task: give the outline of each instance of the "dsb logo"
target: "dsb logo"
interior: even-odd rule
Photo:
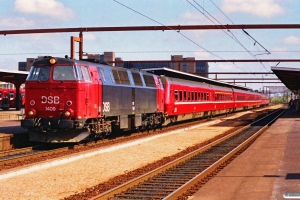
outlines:
[[[42,96],[41,99],[41,103],[44,104],[48,103],[49,104],[59,104],[59,96],[47,96],[49,97],[46,96]]]

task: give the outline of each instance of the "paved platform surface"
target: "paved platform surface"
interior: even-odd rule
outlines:
[[[0,123],[3,124],[3,121],[1,120],[20,120],[22,117],[21,113],[25,112],[23,111],[25,110],[20,111],[22,110],[18,110],[12,109],[8,111],[2,110],[0,110]]]
[[[292,199],[286,197],[293,192],[298,192],[300,197],[300,113],[288,111],[280,118],[256,140],[253,144],[221,171],[195,194],[188,199],[196,200],[200,199],[211,200],[251,200],[269,200]]]
[[[0,151],[5,151],[10,150],[14,148],[21,148],[27,146],[28,146],[28,138],[27,129],[22,128],[20,125],[21,123],[18,114],[20,114],[20,111],[11,110],[9,111],[2,111],[1,109],[0,114]]]

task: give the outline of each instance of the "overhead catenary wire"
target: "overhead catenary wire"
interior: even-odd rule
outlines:
[[[194,0],[193,0],[196,5],[203,9],[203,13],[194,5],[188,0],[185,0],[191,5],[198,11],[206,17],[206,18],[219,27],[223,27],[233,36],[231,36],[225,31],[221,28],[219,29],[221,30],[227,35],[231,38],[246,50],[251,56],[257,60],[257,58],[241,43],[235,35],[220,22],[214,17],[202,6]],[[261,63],[261,64],[268,72],[268,69]],[[212,20],[212,17],[215,21],[219,23],[219,25]],[[211,18],[210,18],[204,13],[207,13]]]
[[[170,30],[176,31],[178,33],[185,38],[199,47],[209,53],[213,55],[222,60],[226,61],[227,60],[217,55],[203,47],[185,35],[183,34],[179,31],[175,30],[170,27],[165,25],[160,22],[158,22],[158,21],[151,18],[135,10],[123,4],[116,0],[112,0],[119,4],[127,8],[128,9],[132,10],[132,11],[137,13],[147,18],[148,19],[153,21],[163,26],[164,26]],[[236,65],[240,70],[241,68],[241,70],[246,72],[245,70],[238,66],[234,63],[232,64]]]
[[[255,42],[254,45],[257,43],[260,46],[268,53],[266,54],[271,54],[271,52],[269,51],[263,46],[254,38],[247,32],[243,29],[242,28],[243,33],[247,35],[249,37]],[[234,22],[218,7],[212,0],[209,1],[225,16],[232,24],[236,26]],[[264,68],[268,71],[265,67],[263,63],[261,63]],[[256,56],[260,54],[255,54],[257,55],[253,55]],[[262,55],[261,53],[260,55]]]
[[[271,54],[271,52],[269,51],[263,46],[254,38],[247,32],[243,29],[241,30],[247,35],[258,44],[269,54]],[[209,1],[224,15],[234,26],[235,24],[222,10],[211,0]]]

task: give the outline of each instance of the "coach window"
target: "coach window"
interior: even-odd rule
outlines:
[[[12,100],[14,97],[14,92],[10,92],[9,95],[10,99]]]
[[[132,72],[132,76],[134,81],[134,84],[137,86],[143,86],[143,83],[141,78],[140,73]]]
[[[184,91],[184,96],[183,101],[186,101],[187,98],[185,97],[187,97],[186,94],[187,96],[186,91]]]
[[[183,101],[183,96],[181,95],[183,95],[181,90],[180,92],[179,90],[179,101]]]
[[[147,87],[156,87],[156,85],[154,79],[152,75],[144,75],[143,78],[144,76],[144,80]]]
[[[117,84],[121,84],[120,78],[119,75],[118,70],[114,69],[112,69],[112,73],[114,78],[115,83]]]
[[[121,84],[130,85],[130,82],[127,71],[125,71],[119,70],[118,73],[119,71],[119,75]]]
[[[176,89],[174,92],[174,96],[176,103],[178,100],[178,91]]]

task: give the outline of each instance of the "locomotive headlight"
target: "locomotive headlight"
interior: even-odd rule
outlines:
[[[30,109],[27,113],[27,114],[29,117],[33,117],[36,116],[36,110],[34,109]]]
[[[69,117],[71,115],[70,111],[65,111],[64,115],[67,117]]]
[[[74,113],[75,112],[71,109],[67,109],[69,110],[64,111],[64,116],[67,118],[72,117]]]
[[[51,57],[49,61],[49,62],[51,65],[55,64],[57,60],[55,59],[57,58]]]

